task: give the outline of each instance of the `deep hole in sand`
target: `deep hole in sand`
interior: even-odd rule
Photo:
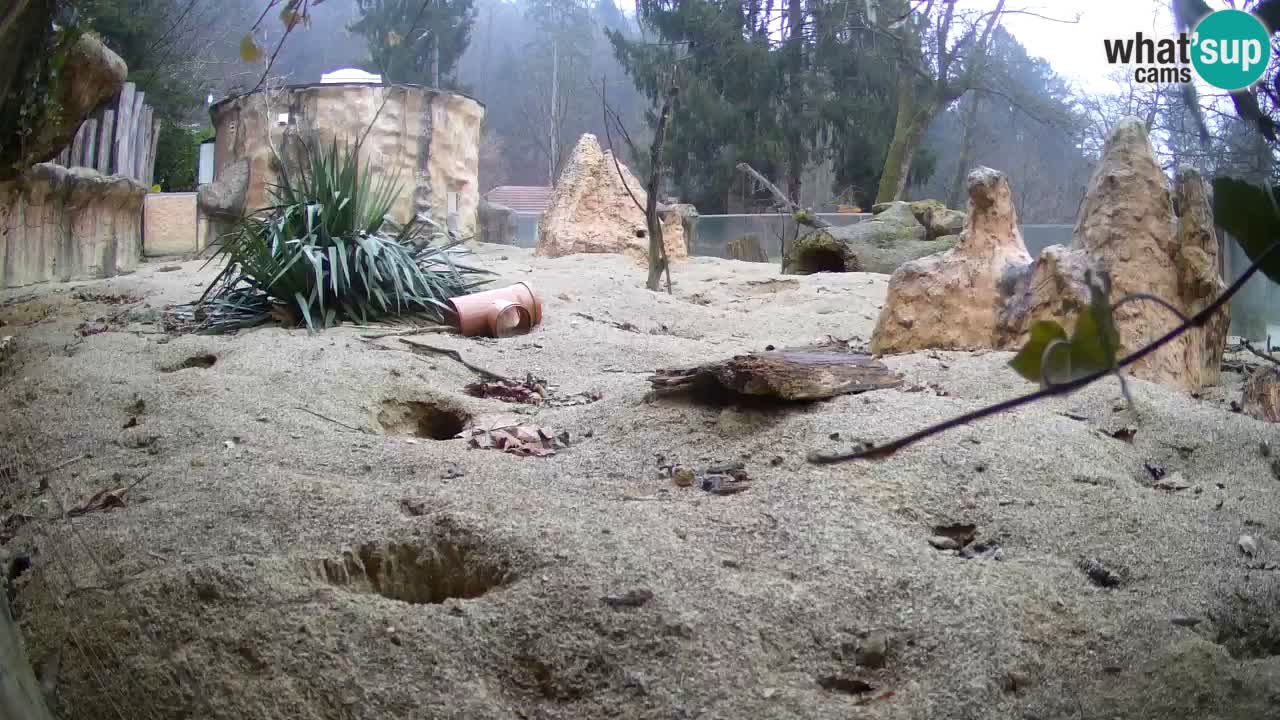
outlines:
[[[383,402],[377,417],[378,422],[385,433],[395,435],[404,435],[436,440],[447,440],[452,439],[464,430],[470,419],[467,413],[457,408],[434,402],[420,401],[387,400]]]
[[[793,271],[799,274],[808,274],[824,272],[835,272],[842,273],[847,271],[845,261],[842,255],[834,250],[822,248],[817,248],[800,251],[794,261]]]
[[[956,523],[957,524],[939,525],[935,526],[932,531],[933,535],[951,538],[957,542],[962,546],[967,545],[976,539],[977,531],[976,526],[972,524]]]
[[[341,558],[309,561],[307,565],[311,575],[332,585],[356,592],[375,593],[387,598],[413,604],[438,604],[452,598],[463,599],[475,598],[515,581],[514,572],[503,562],[494,558],[484,547],[467,541],[440,539],[419,544],[370,542],[344,552]]]
[[[190,357],[175,365],[170,366],[164,369],[164,372],[174,372],[186,369],[207,369],[213,366],[217,361],[217,356],[210,354],[201,354]]]

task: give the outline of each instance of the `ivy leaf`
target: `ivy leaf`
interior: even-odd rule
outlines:
[[[253,63],[258,61],[262,55],[262,51],[255,41],[251,33],[247,33],[241,40],[239,46],[239,54],[242,61],[248,63]]]
[[[1098,372],[1112,369],[1116,366],[1119,343],[1119,334],[1115,324],[1109,297],[1110,293],[1109,282],[1105,275],[1089,274],[1090,304],[1079,316],[1070,343],[1070,362],[1066,378],[1052,378],[1056,382],[1065,382]]]
[[[1054,341],[1067,342],[1067,334],[1060,324],[1051,320],[1036,321],[1031,327],[1029,340],[1008,364],[1023,378],[1036,383],[1041,383],[1043,377],[1042,364],[1046,348]]]
[[[1069,340],[1066,331],[1056,321],[1038,321],[1031,326],[1029,340],[1010,362],[1010,366],[1021,376],[1030,381],[1042,384],[1047,380],[1052,384],[1069,382],[1116,366],[1119,339],[1109,299],[1110,292],[1109,281],[1105,275],[1089,273],[1088,279],[1090,290],[1090,303],[1078,316],[1074,330]]]
[[[1256,262],[1280,237],[1280,217],[1276,213],[1274,202],[1265,189],[1241,179],[1226,177],[1220,177],[1213,180],[1213,211],[1216,223],[1235,238],[1251,261]],[[1260,268],[1265,275],[1274,282],[1280,283],[1280,254],[1274,254]]]

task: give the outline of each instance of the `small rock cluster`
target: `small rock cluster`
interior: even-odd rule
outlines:
[[[910,202],[896,201],[873,206],[873,219],[846,226],[819,228],[800,238],[787,249],[784,265],[784,271],[793,274],[810,274],[816,272],[867,272],[890,273],[905,262],[951,249],[964,226],[965,213],[948,209],[937,200]]]

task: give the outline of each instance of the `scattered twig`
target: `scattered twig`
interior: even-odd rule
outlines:
[[[297,405],[294,409],[302,411],[351,431],[363,434],[370,434],[367,430],[351,426],[317,412]]]
[[[92,454],[87,453],[61,462],[48,468],[42,470],[36,471],[35,475],[47,475],[79,462],[83,460],[91,458]]]
[[[399,337],[422,334],[439,333],[456,333],[458,329],[445,325],[428,326],[368,335],[362,335],[360,339],[369,340],[375,340],[390,337]]]
[[[490,379],[513,383],[518,382],[503,375],[475,365],[463,359],[460,353],[455,350],[427,345],[410,341],[400,337],[400,342],[410,347],[412,352],[419,354],[425,352],[443,355],[461,364],[468,369],[482,376]]]

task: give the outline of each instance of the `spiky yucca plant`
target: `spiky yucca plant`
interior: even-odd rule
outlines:
[[[416,315],[442,323],[449,298],[466,293],[488,281],[483,270],[454,262],[461,241],[430,219],[416,218],[400,227],[386,218],[402,189],[396,177],[378,177],[360,164],[358,145],[339,148],[335,141],[326,147],[300,142],[299,162],[292,167],[281,161],[280,181],[272,187],[273,205],[250,214],[224,239],[215,257],[226,264],[196,304],[195,318],[203,329],[214,331],[245,327],[283,316],[313,331],[347,321],[366,323],[394,316]]]

